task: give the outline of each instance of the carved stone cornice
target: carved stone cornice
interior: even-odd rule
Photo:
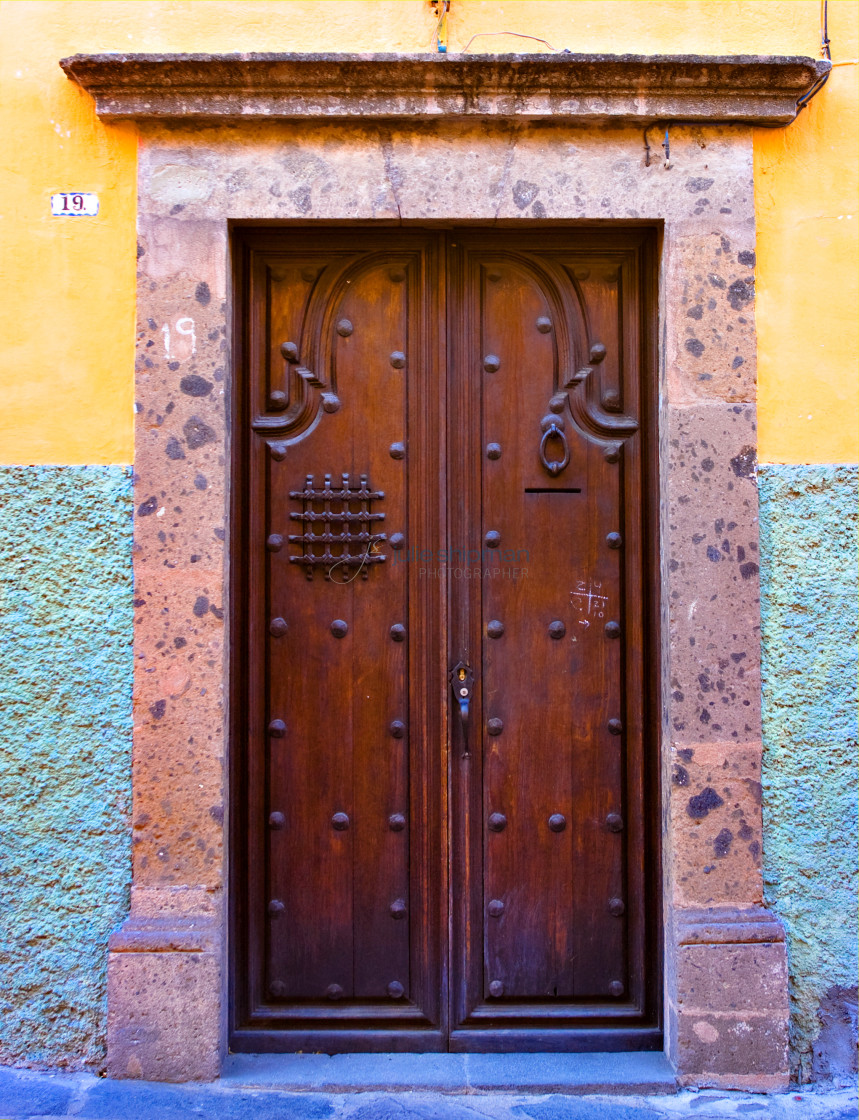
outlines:
[[[65,74],[94,96],[99,117],[119,119],[181,119],[189,121],[489,118],[550,119],[585,123],[679,121],[787,124],[797,116],[797,101],[830,67],[830,63],[806,57],[681,55],[671,56],[573,54],[565,52],[551,55],[375,54],[79,54],[60,61]]]

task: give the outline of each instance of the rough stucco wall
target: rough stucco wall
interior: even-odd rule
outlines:
[[[765,884],[767,900],[787,925],[792,1007],[792,1044],[795,1072],[801,1078],[844,1074],[838,1052],[851,1053],[842,1035],[855,1032],[855,1011],[849,1012],[850,989],[855,1010],[857,957],[856,890],[857,779],[856,760],[856,535],[857,467],[772,465],[760,469],[763,655]],[[833,1001],[840,1006],[841,1031],[828,1022]],[[855,1070],[855,1040],[851,1058]],[[817,1016],[823,1002],[823,1020]]]
[[[0,1061],[62,1065],[99,1063],[104,1055],[106,942],[109,934],[127,913],[130,872],[129,828],[131,709],[131,471],[126,467],[38,467],[0,468],[0,890]]]

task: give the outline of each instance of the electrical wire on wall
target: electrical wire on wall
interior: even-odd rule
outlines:
[[[462,49],[462,53],[467,52],[474,40],[482,37],[509,36],[527,39],[543,44],[548,47],[551,52],[556,53],[561,49],[553,46],[545,39],[522,33],[507,31],[478,33],[473,35]]]
[[[433,36],[438,53],[447,53],[448,36],[447,21],[451,0],[430,0],[431,5],[437,18]]]
[[[452,0],[429,0],[436,19],[433,35],[436,49],[439,53],[448,53],[448,19]],[[562,51],[543,38],[523,33],[508,31],[474,33],[462,49],[460,53],[467,53],[475,39],[486,37],[517,37],[540,43],[553,53],[569,53],[567,48]],[[848,65],[856,65],[856,60],[832,63],[828,30],[828,0],[821,0],[820,19],[821,56],[833,66]],[[832,70],[828,70],[797,102],[797,112],[805,108],[827,83]],[[661,145],[664,151],[663,167],[670,169],[670,144],[668,126],[666,123],[664,139]],[[659,123],[654,122],[644,129],[645,166],[651,166],[651,147],[648,141],[648,132]]]
[[[664,152],[663,166],[666,170],[671,168],[669,126],[672,122],[657,122],[646,125],[643,131],[643,137],[645,153],[644,165],[649,168],[652,162],[651,153],[652,149],[647,135],[655,128],[665,128],[664,139],[661,145]],[[821,52],[823,58],[831,63],[830,42],[828,34],[828,0],[821,0],[820,26]],[[831,72],[831,68],[817,80],[814,84],[797,102],[797,115],[826,84]],[[856,60],[843,62],[832,63],[831,66],[848,65],[856,65]],[[782,127],[782,124],[770,125],[761,123],[760,127]]]
[[[821,26],[820,30],[821,40],[821,54],[824,59],[831,61],[830,42],[828,35],[828,0],[821,0]],[[797,112],[801,111],[825,85],[829,78],[831,71],[827,71],[811,88],[808,92],[797,101]]]
[[[440,53],[448,53],[448,17],[451,5],[451,0],[430,0],[430,5],[436,18],[436,23],[433,33],[433,39],[436,49]],[[460,51],[465,54],[475,40],[482,37],[491,37],[508,36],[531,40],[544,45],[551,53],[558,53],[560,49],[555,47],[543,38],[527,34],[510,31],[475,33]]]

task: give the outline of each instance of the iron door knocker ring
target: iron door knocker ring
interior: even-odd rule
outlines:
[[[547,415],[541,422],[541,427],[543,434],[540,445],[540,459],[543,466],[551,476],[555,477],[566,468],[570,460],[569,449],[564,431],[564,422],[562,418],[556,415]],[[563,458],[559,460],[548,460],[546,452],[547,443],[552,436],[560,440],[563,450]]]

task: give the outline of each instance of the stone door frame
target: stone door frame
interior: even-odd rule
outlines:
[[[660,228],[659,319],[662,673],[660,781],[666,1048],[681,1083],[770,1090],[787,1086],[787,974],[783,928],[762,906],[760,778],[761,753],[755,408],[754,227],[751,123],[786,123],[823,64],[797,59],[670,60],[524,56],[440,66],[436,56],[80,56],[62,63],[68,74],[96,95],[100,116],[140,121],[136,421],[134,847],[130,916],[109,942],[108,1067],[113,1076],[176,1080],[217,1078],[228,1042],[229,635],[230,389],[234,345],[231,225],[338,223],[513,225],[636,223]],[[658,146],[669,128],[670,164]]]

